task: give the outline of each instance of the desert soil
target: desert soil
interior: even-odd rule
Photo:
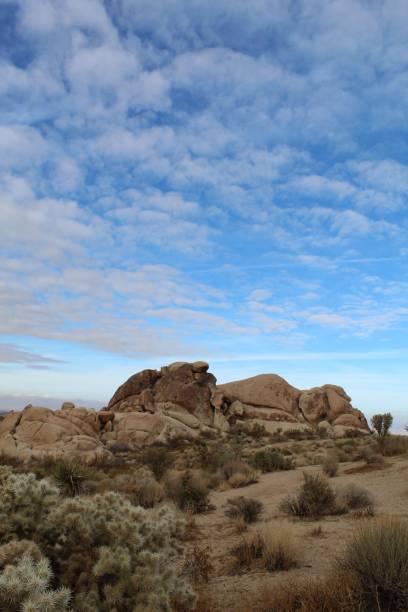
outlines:
[[[216,508],[207,514],[197,516],[196,521],[199,528],[198,541],[199,546],[208,547],[214,571],[209,583],[202,588],[203,596],[212,612],[231,611],[238,612],[261,611],[262,592],[288,577],[322,575],[330,569],[344,547],[353,530],[361,520],[347,516],[326,517],[318,521],[289,520],[290,526],[302,549],[302,562],[300,567],[286,572],[269,573],[259,567],[236,575],[232,570],[233,562],[230,551],[240,540],[232,521],[224,515],[227,500],[241,495],[262,501],[265,509],[260,521],[250,526],[249,530],[255,531],[262,521],[276,521],[277,529],[284,518],[279,511],[279,504],[286,495],[296,493],[303,481],[303,472],[316,473],[321,470],[317,465],[293,470],[262,475],[258,483],[237,489],[212,493],[209,500]],[[374,498],[376,515],[389,514],[407,518],[408,484],[408,458],[395,457],[388,460],[382,469],[365,470],[362,463],[342,463],[338,476],[330,480],[334,488],[340,488],[350,482],[366,488]],[[319,536],[311,535],[312,530],[321,524],[324,533]],[[357,473],[346,473],[356,467]]]

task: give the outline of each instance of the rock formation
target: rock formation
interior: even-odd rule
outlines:
[[[21,412],[8,413],[0,423],[0,454],[27,460],[46,456],[71,458],[76,457],[89,464],[113,460],[112,448],[116,445],[133,448],[159,440],[164,441],[181,433],[193,437],[207,429],[227,433],[234,424],[250,427],[255,423],[261,424],[269,431],[323,427],[333,436],[343,435],[346,429],[357,428],[368,433],[369,429],[363,414],[352,407],[350,398],[341,387],[330,385],[304,390],[296,389],[278,375],[266,374],[217,386],[215,377],[208,372],[208,364],[202,361],[193,363],[177,362],[158,370],[145,370],[132,376],[118,388],[105,409],[98,412],[84,408],[78,408],[66,401],[58,412],[45,408],[28,406]]]

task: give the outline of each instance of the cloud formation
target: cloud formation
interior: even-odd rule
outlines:
[[[32,339],[73,343],[131,357],[229,353],[234,349],[251,354],[270,350],[270,345],[343,348],[345,342],[359,350],[361,343],[399,343],[407,325],[407,287],[405,283],[407,239],[406,195],[408,183],[406,66],[407,8],[402,0],[368,3],[361,0],[312,0],[283,3],[276,0],[200,2],[196,0],[104,0],[10,0],[0,5],[0,25],[4,34],[0,47],[0,217],[2,233],[0,248],[0,331],[16,364],[52,365],[18,350]]]

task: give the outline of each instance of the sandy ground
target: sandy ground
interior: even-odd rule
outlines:
[[[287,572],[270,573],[257,569],[236,575],[231,572],[232,560],[229,551],[240,539],[230,519],[224,516],[225,505],[228,499],[242,495],[258,499],[264,503],[265,511],[260,520],[276,520],[278,526],[283,517],[278,508],[282,498],[297,491],[303,480],[303,471],[314,473],[321,471],[319,467],[315,466],[284,472],[277,472],[261,476],[259,482],[246,487],[211,494],[210,500],[216,509],[208,514],[197,516],[196,521],[199,527],[198,542],[200,546],[208,546],[215,570],[209,584],[203,588],[206,595],[211,601],[210,609],[215,612],[222,611],[246,612],[260,610],[259,603],[260,596],[266,585],[270,588],[277,581],[289,576],[321,575],[331,567],[335,559],[341,552],[352,531],[361,519],[352,518],[347,516],[328,517],[318,521],[307,521],[291,520],[290,525],[303,550],[301,567]],[[386,468],[347,475],[346,471],[363,464],[359,463],[343,463],[338,476],[330,480],[334,488],[353,482],[367,489],[374,497],[376,515],[389,514],[408,517],[408,458],[393,458],[387,460]],[[323,535],[318,537],[311,535],[311,531],[318,525],[322,525]],[[259,522],[249,528],[254,531]]]

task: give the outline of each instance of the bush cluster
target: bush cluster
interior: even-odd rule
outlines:
[[[225,515],[234,519],[242,519],[246,523],[250,523],[255,522],[263,511],[263,504],[258,500],[241,496],[239,497],[227,500],[227,507],[225,511]]]
[[[251,462],[255,468],[260,470],[264,473],[282,470],[289,470],[294,469],[294,465],[293,461],[290,457],[286,457],[278,450],[271,448],[265,448],[254,453],[251,459]]]
[[[156,611],[170,609],[172,601],[179,601],[191,607],[194,603],[194,595],[185,581],[176,575],[173,562],[180,553],[180,542],[185,522],[167,506],[151,512],[135,506],[119,494],[111,492],[92,496],[61,497],[58,489],[45,479],[37,480],[33,474],[17,474],[7,467],[0,467],[0,609],[5,611],[66,610],[69,603],[76,612],[132,612],[136,610]],[[51,580],[53,588],[48,588]]]
[[[318,474],[314,474],[303,473],[304,481],[299,492],[296,496],[290,496],[285,498],[280,505],[280,510],[287,514],[296,516],[300,518],[311,518],[315,519],[325,515],[343,514],[347,512],[365,509],[368,515],[373,515],[374,502],[370,494],[364,489],[354,484],[351,484],[337,492],[332,489],[327,479]]]

